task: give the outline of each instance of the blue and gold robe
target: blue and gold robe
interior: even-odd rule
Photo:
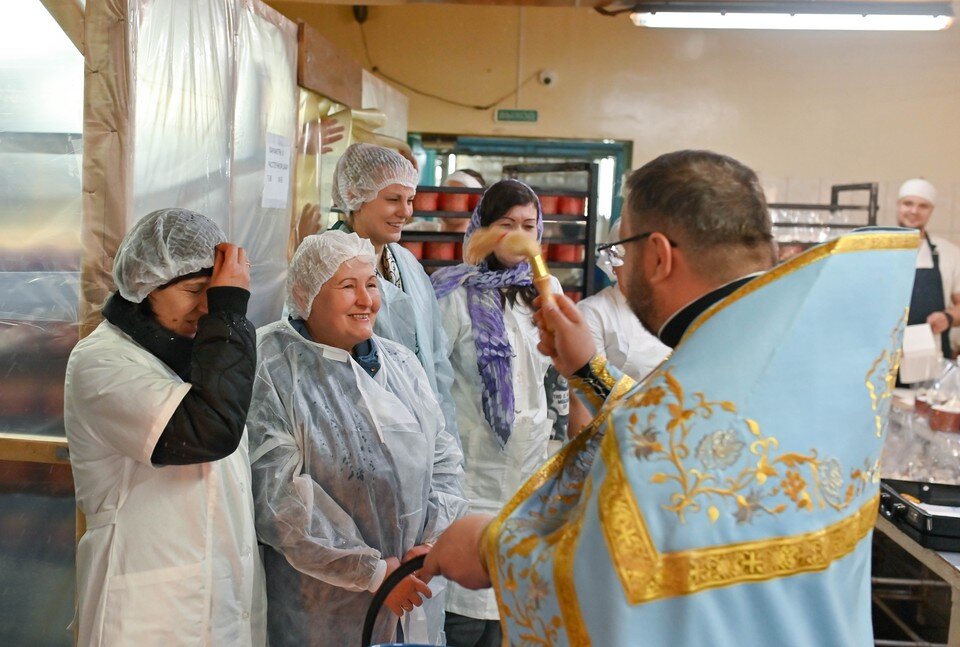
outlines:
[[[512,645],[679,646],[768,645],[841,646],[873,645],[870,605],[870,538],[878,506],[879,458],[911,289],[918,237],[914,231],[858,230],[815,248],[748,282],[695,319],[670,357],[638,385],[595,358],[592,368],[611,390],[593,423],[526,483],[484,534],[483,550],[498,597],[506,643]]]

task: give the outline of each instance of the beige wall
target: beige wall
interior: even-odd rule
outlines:
[[[522,15],[522,43],[519,58],[523,78],[545,67],[558,71],[559,82],[550,88],[531,83],[521,89],[519,107],[539,110],[540,122],[528,126],[495,124],[490,112],[455,107],[410,93],[410,131],[492,135],[629,139],[633,141],[635,165],[666,151],[690,147],[715,149],[740,159],[758,171],[772,199],[783,201],[825,201],[832,182],[881,181],[881,222],[892,224],[896,190],[902,180],[919,174],[935,182],[941,196],[930,228],[960,241],[960,25],[939,33],[778,32],[645,30],[634,27],[626,16],[607,18],[585,9],[419,5],[372,7],[365,29],[372,59],[386,72],[418,88],[469,103],[487,103],[513,89],[517,77],[518,31]],[[291,2],[271,2],[284,14],[307,21],[369,68],[361,46],[360,33],[348,7]],[[512,97],[500,107],[516,107]]]

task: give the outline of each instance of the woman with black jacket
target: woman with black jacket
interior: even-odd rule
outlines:
[[[255,539],[245,425],[256,367],[255,331],[245,316],[249,292],[249,264],[242,248],[226,243],[222,230],[205,216],[181,209],[162,209],[143,218],[125,235],[114,261],[113,275],[118,288],[103,308],[105,321],[73,349],[66,372],[65,419],[78,505],[86,516],[87,528],[78,545],[78,638],[81,645],[151,645],[156,644],[265,645],[263,572]]]

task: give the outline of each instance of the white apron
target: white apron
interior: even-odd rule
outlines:
[[[162,430],[190,387],[163,363],[107,321],[75,347],[67,367],[64,414],[78,505],[87,517],[87,529],[79,543],[77,553],[77,604],[78,644],[86,646],[265,645],[265,599],[263,573],[255,537],[246,434],[236,452],[219,461],[194,465],[153,467],[149,459]]]

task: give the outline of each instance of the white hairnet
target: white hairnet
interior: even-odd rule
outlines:
[[[393,150],[371,144],[355,143],[348,147],[338,162],[335,171],[333,185],[333,199],[335,206],[345,213],[356,211],[363,203],[373,201],[380,191],[392,184],[399,184],[415,190],[419,180],[419,174],[409,161]]]
[[[610,255],[609,250],[603,250],[597,254],[596,263],[597,267],[613,282],[617,282],[617,277],[613,271],[613,267],[623,265],[622,259],[615,259]],[[610,228],[605,238],[605,243],[613,242],[619,239],[620,235],[620,225],[622,219],[618,219]]]
[[[166,208],[152,212],[137,222],[127,233],[121,242],[114,260],[113,277],[121,296],[131,302],[140,303],[153,290],[179,277],[214,266],[215,247],[226,240],[225,234],[217,224],[201,214],[178,208]]]
[[[320,234],[308,236],[302,241],[291,261],[287,277],[287,304],[289,309],[303,319],[307,319],[311,312],[313,301],[323,285],[335,274],[344,262],[356,258],[374,265],[376,261],[376,252],[369,240],[361,238],[356,234],[337,230],[329,230]]]

